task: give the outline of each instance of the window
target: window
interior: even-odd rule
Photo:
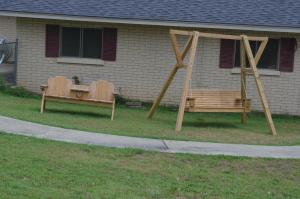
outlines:
[[[265,69],[271,69],[276,70],[278,69],[279,61],[279,39],[269,39],[268,43],[257,66],[258,68]],[[240,41],[236,41],[235,46],[235,67],[240,67]],[[250,41],[250,43],[251,49],[254,55],[256,54],[260,46],[260,42],[258,41]],[[247,59],[246,65],[249,66],[249,63]]]
[[[101,58],[102,50],[102,29],[86,28],[63,27],[61,29],[61,51],[60,56],[71,57],[96,58]]]

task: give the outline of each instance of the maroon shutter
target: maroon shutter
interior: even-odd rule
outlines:
[[[296,48],[296,42],[297,42],[295,38],[281,38],[280,51],[280,61],[279,70],[283,72],[293,72],[294,60],[294,56]]]
[[[113,28],[104,28],[103,31],[103,46],[102,59],[106,61],[114,61],[116,60],[116,56],[117,40],[117,29]]]
[[[46,53],[45,51],[46,57],[58,57],[59,55],[59,25],[48,25],[47,23],[46,28]]]
[[[233,68],[234,62],[234,53],[235,41],[233,40],[221,39],[220,52],[219,67],[222,68]]]

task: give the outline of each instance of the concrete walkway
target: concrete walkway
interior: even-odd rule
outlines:
[[[54,127],[23,121],[2,116],[0,116],[0,132],[4,132],[12,134],[22,135],[45,139],[75,143],[95,145],[111,147],[126,148],[133,148],[171,153],[188,153],[192,154],[215,155],[243,156],[250,157],[286,158],[300,159],[300,146],[263,146],[255,145],[233,144],[210,143],[206,142],[177,141],[142,138],[112,135],[99,133],[95,133],[73,130]]]

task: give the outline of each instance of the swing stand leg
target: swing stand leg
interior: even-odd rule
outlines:
[[[248,116],[247,118],[247,113],[244,111],[241,115],[241,122],[242,124],[246,124],[247,122]]]
[[[265,115],[266,118],[270,129],[272,134],[275,135],[277,134],[276,129],[274,125],[270,109],[267,101],[262,82],[261,82],[259,74],[257,69],[257,65],[265,47],[266,47],[268,39],[267,41],[267,39],[263,41],[262,42],[257,53],[256,54],[254,58],[253,53],[252,53],[249,41],[247,36],[243,35],[242,37],[242,41],[244,44],[246,52],[254,77],[254,78],[256,85],[258,91]]]
[[[181,131],[182,124],[185,110],[187,96],[189,89],[190,83],[192,76],[192,70],[195,58],[197,47],[198,42],[199,34],[198,32],[194,32],[191,48],[189,60],[186,71],[186,76],[184,82],[183,90],[181,98],[177,119],[175,131],[177,132]]]

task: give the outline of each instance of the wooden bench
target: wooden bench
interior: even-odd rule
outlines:
[[[106,80],[101,80],[92,82],[89,86],[87,85],[74,85],[71,80],[66,78],[62,76],[56,76],[48,79],[48,85],[42,85],[41,88],[42,92],[41,113],[43,113],[46,107],[46,101],[58,101],[70,103],[76,103],[94,105],[100,106],[104,106],[112,108],[111,119],[112,120],[114,119],[115,103],[115,95],[118,95],[114,91],[114,85]]]
[[[243,102],[241,99],[241,92],[239,91],[234,91],[214,90],[191,90],[187,98],[186,104],[185,111],[190,112],[250,112],[250,109],[251,103],[250,99],[246,99],[243,104]]]

